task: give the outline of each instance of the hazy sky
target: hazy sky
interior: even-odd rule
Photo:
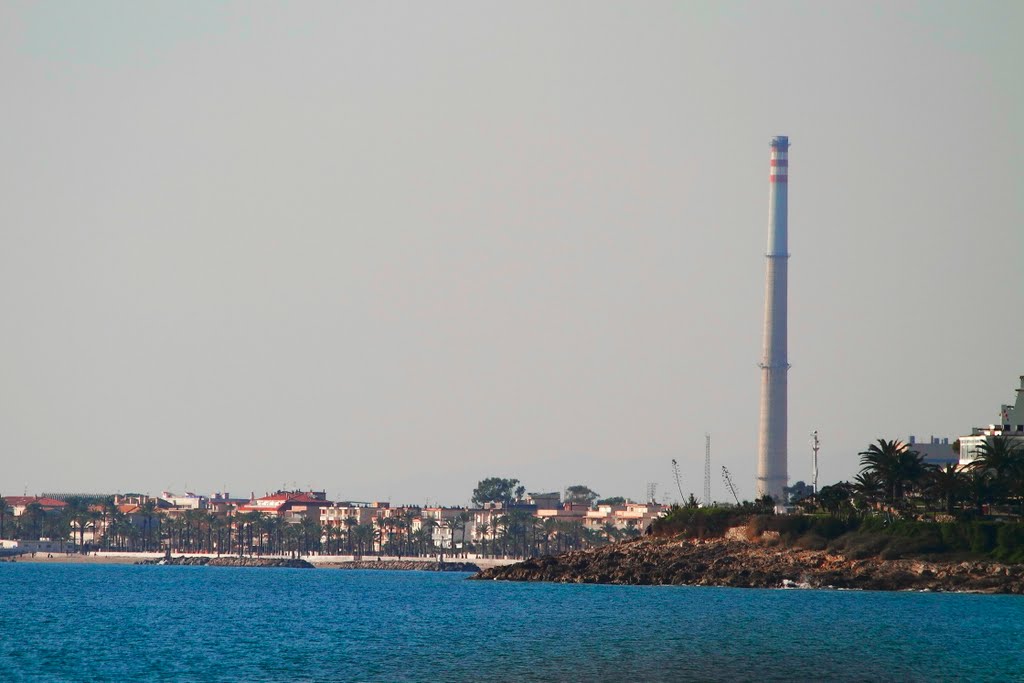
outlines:
[[[643,498],[648,481],[672,500],[671,458],[679,459],[685,492],[702,493],[705,431],[713,437],[713,497],[726,499],[719,466],[730,467],[742,497],[754,494],[770,137],[790,135],[790,481],[810,478],[809,432],[821,431],[821,483],[854,475],[860,450],[876,437],[955,436],[994,419],[1024,371],[1024,2],[607,2],[399,3],[6,2],[0,8],[0,492],[228,490],[239,496],[293,485],[326,488],[332,498],[465,503],[479,478],[511,475],[538,491],[584,482],[602,494]]]

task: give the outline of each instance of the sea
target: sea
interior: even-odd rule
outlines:
[[[579,585],[471,581],[462,573],[66,564],[0,563],[0,680],[5,682],[112,681],[309,682],[346,681],[520,681],[1024,681],[1024,597],[960,594]]]

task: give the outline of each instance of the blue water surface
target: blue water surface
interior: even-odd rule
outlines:
[[[465,574],[375,571],[0,563],[0,681],[97,681],[687,681],[691,680],[992,681],[1024,680],[1024,597],[984,595],[535,584],[467,581]]]

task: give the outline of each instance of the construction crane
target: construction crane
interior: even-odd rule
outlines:
[[[723,464],[722,469],[722,474],[724,482],[727,488],[733,496],[738,507],[740,504],[737,493],[730,474],[727,468]]]

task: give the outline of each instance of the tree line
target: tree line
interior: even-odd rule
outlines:
[[[303,516],[279,517],[257,511],[224,515],[200,508],[167,514],[152,500],[144,502],[135,513],[127,514],[120,510],[112,497],[101,499],[70,497],[62,509],[48,511],[36,501],[28,505],[21,516],[13,517],[9,505],[0,497],[0,538],[68,540],[77,551],[162,551],[236,555],[383,554],[403,556],[428,556],[444,553],[451,555],[472,553],[484,556],[525,557],[597,546],[640,535],[641,530],[634,527],[620,529],[609,523],[598,529],[586,527],[580,520],[538,519],[529,508],[513,506],[526,492],[516,479],[489,478],[479,482],[472,499],[479,505],[501,502],[509,505],[487,523],[475,524],[475,538],[467,536],[472,513],[467,510],[441,521],[422,516],[414,509],[402,510],[398,514],[376,518],[370,523],[360,524],[354,516],[343,520],[338,524],[321,524],[318,519]],[[584,485],[573,485],[566,491],[567,502],[593,504],[599,495]],[[447,543],[437,544],[434,530],[444,526]],[[612,498],[609,503],[626,502],[621,498]]]
[[[953,518],[968,518],[991,514],[1019,515],[1024,497],[1024,450],[1018,442],[1003,436],[993,436],[980,443],[976,459],[966,466],[951,464],[940,466],[925,463],[922,455],[900,440],[879,439],[859,453],[861,469],[854,479],[823,487],[818,493],[796,501],[797,505],[809,510],[821,509],[834,516],[864,515],[875,512],[897,517],[911,517],[926,513],[941,513]]]

